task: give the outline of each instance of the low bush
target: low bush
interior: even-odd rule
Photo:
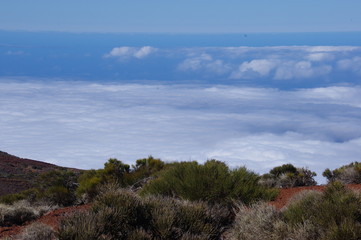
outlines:
[[[229,239],[240,240],[248,240],[259,239],[266,240],[285,239],[287,232],[287,227],[286,223],[282,221],[282,217],[280,212],[272,206],[268,204],[263,202],[253,204],[250,206],[241,205],[237,207],[238,209],[235,219],[234,224],[231,230],[228,234]]]
[[[109,239],[113,239],[105,234],[104,227],[106,223],[102,221],[104,221],[104,217],[102,213],[95,214],[94,212],[90,211],[84,212],[78,212],[71,215],[61,220],[60,227],[56,234],[57,238],[60,240],[88,240]]]
[[[323,173],[323,176],[327,178],[328,182],[333,182],[338,181],[344,184],[361,184],[361,163],[357,162],[353,162],[353,163],[346,165],[331,171],[331,170],[327,168]]]
[[[323,194],[310,194],[299,200],[291,203],[284,212],[284,216],[287,222],[293,226],[296,226],[303,223],[305,220],[309,221],[312,225],[317,226],[321,232],[320,239],[340,240],[343,239],[361,239],[361,199],[359,194],[353,192],[340,183],[336,182],[329,185]]]
[[[12,205],[7,205],[1,204],[0,207],[0,226],[4,226],[19,225],[23,224],[23,223],[37,218],[41,216],[52,209],[51,207],[47,206],[34,206],[30,205],[30,203],[26,201],[21,201],[17,202]]]
[[[76,190],[76,195],[80,198],[85,202],[89,202],[91,200],[95,198],[95,197],[98,193],[99,186],[100,186],[102,182],[102,178],[99,170],[87,170],[89,171],[84,171],[84,172],[79,178],[79,185],[77,189]]]
[[[262,175],[260,182],[263,186],[283,188],[287,188],[303,186],[313,186],[318,183],[314,180],[316,173],[311,171],[306,168],[297,168],[290,164],[284,164],[284,165],[271,169],[269,173]]]
[[[43,199],[49,202],[50,204],[64,206],[69,206],[75,203],[77,199],[75,192],[78,185],[78,174],[73,171],[67,170],[54,170],[40,174],[36,182],[37,188],[39,189],[40,193],[38,197],[39,199]]]
[[[233,226],[225,235],[232,240],[249,240],[253,239],[274,240],[288,239],[297,240],[342,240],[346,239],[351,240],[361,239],[361,199],[360,195],[347,189],[341,183],[336,183],[328,186],[324,193],[313,191],[304,191],[292,198],[284,209],[280,211],[271,206],[266,203],[259,203],[249,206],[242,205],[238,207]]]
[[[63,186],[52,186],[45,190],[43,194],[42,193],[42,198],[46,201],[50,202],[52,205],[69,206],[75,203],[76,201],[76,196],[73,191]]]
[[[5,195],[0,197],[0,203],[6,204],[9,205],[21,200],[25,200],[29,202],[35,202],[39,197],[39,190],[35,188],[33,188],[31,189],[25,190],[18,193]]]
[[[158,159],[148,156],[150,157],[136,160],[136,164],[131,166],[132,168],[128,165],[114,158],[109,159],[104,165],[103,169],[96,170],[92,170],[84,171],[82,175],[79,178],[79,186],[76,191],[77,196],[82,199],[86,202],[93,200],[99,192],[102,186],[111,183],[115,183],[122,187],[132,187],[133,190],[141,189],[145,182],[144,180],[148,178],[158,172],[165,167],[165,163]]]
[[[151,194],[175,197],[193,201],[205,201],[209,203],[230,203],[235,199],[247,204],[259,200],[270,200],[276,197],[278,193],[276,190],[270,189],[259,184],[259,176],[243,167],[236,169],[229,169],[225,163],[214,160],[210,160],[201,165],[196,162],[185,162],[175,163],[171,166],[160,172],[158,178],[146,184],[141,192],[142,196]]]
[[[26,227],[22,233],[15,237],[15,239],[28,240],[47,240],[54,239],[55,237],[55,235],[53,229],[49,226],[45,224],[41,223],[34,223]]]
[[[132,192],[124,190],[108,190],[101,193],[95,200],[92,209],[87,212],[82,213],[78,213],[63,220],[57,235],[60,240],[73,239],[134,239],[219,239],[224,230],[232,221],[232,214],[226,209],[216,206],[210,206],[203,202],[191,202],[179,200],[173,198],[152,196],[143,198]]]

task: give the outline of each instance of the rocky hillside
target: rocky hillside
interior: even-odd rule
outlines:
[[[64,168],[55,165],[39,161],[32,160],[18,157],[12,155],[5,152],[0,151],[0,196],[15,193],[33,187],[34,181],[39,174],[52,170],[57,169],[62,169]]]

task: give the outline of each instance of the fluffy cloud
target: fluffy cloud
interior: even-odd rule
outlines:
[[[330,61],[334,59],[335,58],[334,55],[333,55],[329,53],[322,52],[318,52],[316,53],[312,53],[306,56],[306,59],[310,61],[317,61],[315,62],[322,61]]]
[[[199,55],[187,58],[181,63],[177,66],[178,70],[185,71],[205,71],[207,72],[219,74],[220,75],[229,72],[230,68],[230,67],[221,60],[213,59],[212,55],[207,54],[203,53]]]
[[[276,79],[283,80],[303,78],[310,78],[318,76],[326,75],[330,73],[332,69],[332,67],[327,65],[323,65],[315,67],[313,66],[311,62],[307,61],[303,61],[295,62],[290,61],[288,62],[284,62],[279,65],[276,70],[275,74],[273,78]]]
[[[258,60],[253,60],[248,62],[244,62],[240,65],[238,70],[233,72],[230,77],[233,79],[241,78],[245,78],[262,77],[268,76],[271,71],[272,70],[278,65],[278,61],[273,61],[269,59],[256,59]],[[257,76],[254,75],[256,74]]]
[[[196,71],[201,72],[206,75],[208,73],[215,73],[227,79],[227,75],[231,79],[266,79],[283,80],[319,78],[319,82],[323,77],[328,81],[332,77],[331,73],[336,73],[340,70],[346,70],[350,73],[355,72],[359,69],[360,61],[357,55],[361,53],[361,48],[354,46],[276,46],[272,47],[224,47],[202,48],[194,48],[186,49],[183,54],[187,55],[186,59],[181,62],[177,68],[185,72],[190,71],[194,72]],[[336,79],[333,81],[345,81],[345,79]],[[350,56],[346,60],[345,56]]]
[[[320,173],[327,167],[333,168],[359,159],[361,146],[361,87],[330,87],[284,91],[266,88],[251,88],[231,86],[171,85],[115,84],[61,82],[18,82],[1,80],[0,85],[0,121],[2,138],[0,150],[9,152],[20,156],[47,161],[62,165],[83,168],[100,168],[108,157],[115,157],[132,164],[135,159],[151,155],[167,160],[193,160],[204,161],[209,158],[217,158],[235,166],[245,165],[254,170],[264,172],[275,166],[289,162],[299,166],[306,166]]]
[[[157,51],[157,49],[149,46],[139,47],[141,48],[134,47],[130,47],[125,46],[121,47],[117,47],[113,48],[110,52],[104,55],[107,59],[108,58],[114,57],[122,59],[132,58],[136,58],[140,59],[144,58]]]
[[[332,67],[328,65],[313,66],[312,62],[308,61],[290,61],[278,59],[259,59],[246,62],[248,61],[242,63],[237,70],[232,72],[230,76],[231,79],[245,79],[261,77],[268,77],[272,79],[280,80],[284,80],[306,78],[310,78],[318,76],[326,75],[330,73],[332,69]]]
[[[261,47],[195,47],[187,48],[157,49],[150,47],[135,48],[133,47],[121,47],[115,48],[104,56],[111,58],[121,59],[138,58],[144,58],[157,51],[157,61],[153,63],[152,68],[146,71],[140,71],[143,75],[137,78],[138,71],[133,72],[127,72],[127,76],[133,77],[133,79],[144,78],[144,73],[150,74],[149,79],[156,79],[159,74],[159,68],[163,69],[161,76],[167,78],[168,80],[174,76],[176,70],[176,79],[189,79],[190,76],[197,80],[207,80],[220,83],[229,81],[229,79],[236,79],[254,84],[258,82],[276,84],[277,80],[288,80],[285,82],[277,81],[279,85],[291,83],[294,80],[299,83],[303,80],[313,80],[317,78],[317,81],[306,81],[310,84],[322,86],[331,83],[353,83],[358,81],[355,75],[360,74],[360,64],[361,47],[353,46],[283,46]],[[129,61],[125,64],[140,64]],[[128,69],[139,69],[136,67],[132,66]],[[149,66],[140,66],[145,69]],[[111,66],[109,69],[117,69]]]
[[[361,57],[357,57],[359,56],[348,59],[343,59],[338,61],[337,64],[338,68],[345,71],[350,70],[360,75],[361,75]]]

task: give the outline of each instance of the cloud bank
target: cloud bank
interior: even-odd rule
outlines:
[[[131,75],[137,76],[139,67],[148,74],[147,79],[158,79],[162,77],[168,80],[177,79],[187,79],[191,78],[219,83],[230,81],[240,82],[272,84],[281,87],[283,83],[302,82],[311,83],[315,86],[323,86],[330,83],[360,83],[361,55],[361,47],[353,46],[276,46],[272,47],[206,47],[174,48],[170,49],[164,48],[140,47],[118,47],[114,48],[108,53],[104,55],[107,58],[115,58],[122,61],[118,61],[119,69],[128,69],[127,76],[129,76],[129,69],[138,69]],[[142,65],[137,67],[132,65],[131,61],[124,61],[132,59],[144,59],[151,55],[155,58],[150,62],[148,61]],[[144,78],[144,75],[138,78]]]
[[[292,163],[298,166],[305,166],[320,173],[327,167],[332,168],[358,160],[361,153],[361,87],[331,87],[291,90],[279,90],[271,88],[255,88],[230,86],[116,84],[106,84],[78,82],[19,82],[2,78],[0,82],[0,121],[1,131],[0,150],[21,156],[51,162],[56,164],[81,168],[100,168],[108,158],[115,157],[129,163],[151,154],[167,161],[197,160],[201,162],[211,158],[215,158],[225,161],[232,166],[246,166],[261,173],[283,163]],[[260,68],[251,64],[247,66],[259,71],[259,74],[268,74],[268,68]]]
[[[327,77],[331,76],[333,71],[342,70],[358,73],[360,62],[358,55],[361,54],[361,48],[350,46],[279,46],[277,47],[236,47],[214,48],[196,48],[192,51],[188,49],[188,54],[192,57],[187,57],[183,62],[178,65],[178,69],[184,71],[191,71],[216,72],[222,74],[226,77],[232,79],[257,79],[286,80],[309,79]],[[219,62],[214,68],[209,63]],[[349,58],[343,59],[347,56]]]

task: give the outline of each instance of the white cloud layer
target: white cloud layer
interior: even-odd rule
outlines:
[[[1,131],[0,150],[21,156],[79,168],[100,168],[109,157],[116,157],[128,163],[151,154],[166,160],[193,160],[204,161],[209,158],[215,158],[225,161],[233,166],[246,166],[258,172],[264,172],[275,166],[290,162],[298,166],[304,166],[321,173],[326,167],[334,168],[352,161],[360,161],[361,151],[361,87],[331,87],[285,91],[263,88],[228,87],[222,86],[204,87],[196,85],[180,85],[101,84],[93,83],[59,82],[17,82],[4,80],[0,81],[0,121]],[[253,69],[265,74],[269,71],[251,65]]]

